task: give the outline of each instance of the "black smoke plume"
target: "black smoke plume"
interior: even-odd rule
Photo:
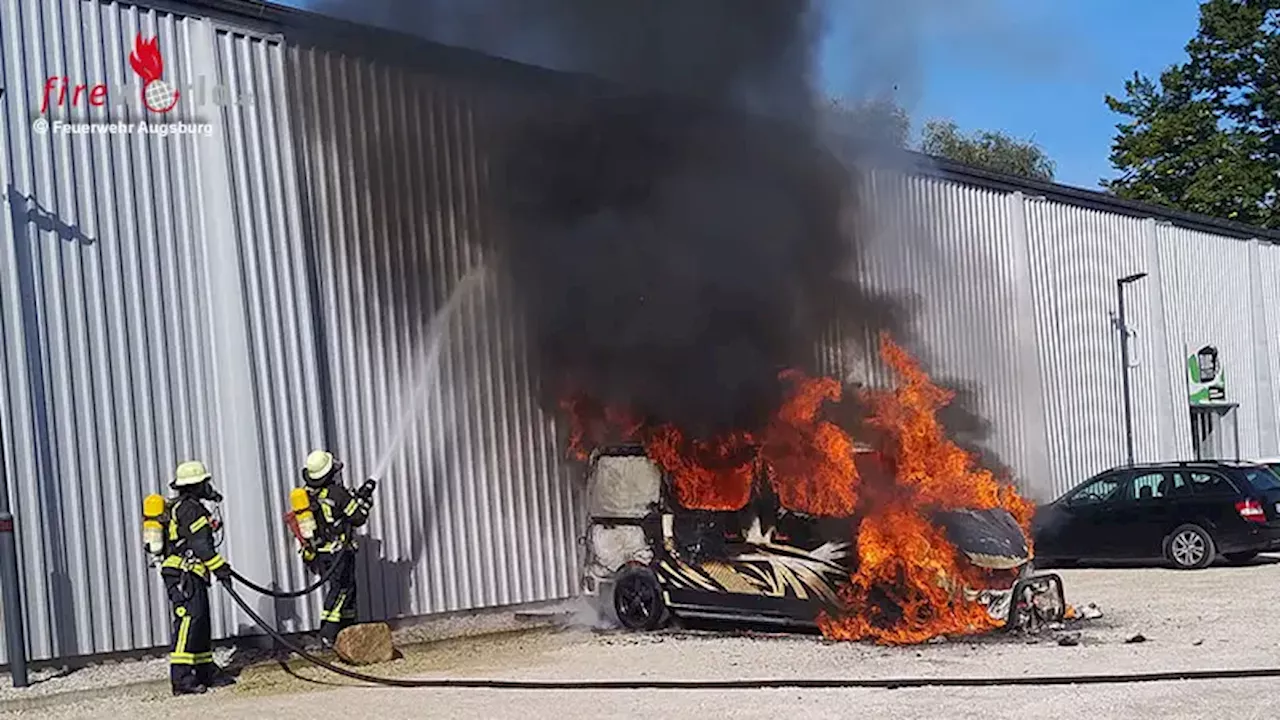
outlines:
[[[847,170],[825,150],[817,135],[811,77],[823,19],[817,3],[791,0],[353,0],[324,10],[521,61],[603,77],[617,90],[539,104],[504,131],[494,166],[502,232],[488,234],[526,317],[535,367],[547,408],[572,392],[705,437],[726,429],[759,428],[777,407],[784,389],[776,377],[784,367],[812,368],[817,341],[839,321],[858,334],[892,324],[891,305],[856,285],[857,243],[847,220],[854,192]]]

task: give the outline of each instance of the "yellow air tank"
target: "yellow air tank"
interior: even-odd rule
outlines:
[[[297,523],[298,530],[303,540],[310,541],[314,536],[316,529],[316,522],[310,507],[310,498],[305,488],[294,488],[290,493],[290,502],[294,517]]]
[[[143,536],[145,547],[150,554],[158,556],[164,551],[164,535],[162,519],[166,511],[166,501],[161,495],[151,494],[143,500],[143,510],[144,517],[143,528]]]

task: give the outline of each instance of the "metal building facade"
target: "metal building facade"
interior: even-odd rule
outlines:
[[[979,439],[1010,467],[1025,493],[1047,501],[1102,470],[1126,462],[1116,281],[1140,271],[1150,274],[1125,290],[1130,337],[1135,456],[1136,461],[1193,458],[1186,366],[1188,350],[1210,343],[1222,350],[1229,402],[1237,403],[1240,457],[1280,456],[1280,402],[1276,346],[1280,339],[1280,243],[1274,238],[1235,237],[1180,227],[1128,208],[1111,212],[980,181],[948,180],[938,167],[916,173],[873,171],[866,186],[874,217],[862,240],[866,280],[902,299],[913,321],[914,343],[934,375],[954,388],[991,426]],[[873,360],[845,361],[849,379],[885,380]]]
[[[19,539],[29,657],[46,659],[162,646],[168,642],[168,613],[161,587],[142,550],[138,510],[145,494],[162,491],[175,464],[190,457],[208,461],[228,501],[224,551],[243,574],[297,588],[305,577],[281,518],[305,452],[324,445],[338,449],[353,474],[378,474],[382,486],[360,565],[367,581],[360,612],[367,617],[398,617],[569,597],[574,591],[578,494],[556,455],[555,426],[534,406],[526,373],[512,361],[522,340],[506,312],[509,301],[483,269],[472,239],[485,228],[476,209],[486,178],[465,86],[425,71],[405,71],[310,46],[287,45],[278,26],[212,11],[178,11],[95,0],[28,2],[9,0],[0,9],[4,82],[3,181],[8,192],[0,266],[0,322],[3,326],[3,459]],[[128,88],[128,58],[137,34],[159,37],[168,81],[197,98],[179,119],[213,124],[209,137],[68,136],[34,130],[33,119],[138,120],[145,117],[136,96],[114,98],[104,108],[40,111],[47,77]],[[314,626],[316,606],[260,601],[255,609],[290,630]],[[419,154],[388,156],[387,175],[370,183],[369,150],[380,137]],[[253,631],[249,621],[214,592],[217,636]]]
[[[400,617],[561,598],[575,593],[581,499],[573,471],[557,457],[556,426],[535,403],[511,302],[479,248],[492,225],[485,129],[516,82],[483,79],[459,56],[387,50],[405,39],[380,38],[365,48],[315,35],[289,12],[243,14],[228,0],[156,7],[99,0],[0,0],[0,69],[4,82],[0,177],[6,196],[0,263],[0,452],[18,533],[30,657],[50,658],[151,648],[168,642],[167,612],[158,579],[146,567],[137,515],[143,495],[161,490],[177,461],[197,456],[209,462],[228,499],[226,553],[244,575],[297,588],[305,578],[281,519],[303,455],[321,444],[340,451],[355,481],[376,474],[383,483],[362,558],[364,617]],[[961,384],[991,427],[988,442],[1028,491],[1044,498],[1124,459],[1114,280],[1133,271],[1151,274],[1129,290],[1138,458],[1189,457],[1184,348],[1209,341],[1222,347],[1245,454],[1280,454],[1280,244],[1207,232],[1204,227],[1083,205],[1053,192],[1001,185],[924,167],[920,172],[874,172],[866,186],[874,217],[863,242],[865,278],[910,305],[918,345],[939,377]],[[127,59],[137,33],[159,36],[169,77],[196,98],[183,118],[213,123],[209,137],[61,136],[34,132],[47,77],[122,87],[131,74]],[[288,630],[310,627],[316,619],[314,605],[262,603],[256,609]],[[215,592],[218,636],[249,632],[248,622]],[[89,119],[141,119],[137,97],[113,97]],[[851,377],[876,373],[853,353],[829,353]],[[214,101],[201,87],[217,87],[235,102]]]

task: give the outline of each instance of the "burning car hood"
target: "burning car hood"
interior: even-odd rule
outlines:
[[[964,510],[942,511],[935,513],[934,519],[945,531],[949,540],[964,554],[971,563],[979,567],[1002,570],[1017,568],[1031,560],[1026,537],[1014,518],[1007,510],[997,508],[986,510]]]

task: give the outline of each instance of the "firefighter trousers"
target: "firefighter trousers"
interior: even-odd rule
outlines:
[[[318,553],[312,561],[312,570],[322,576],[327,573],[332,565],[337,562],[338,566],[328,583],[323,603],[321,617],[320,636],[330,642],[334,641],[341,630],[355,623],[357,612],[357,590],[355,566],[355,552],[347,551],[327,552]]]
[[[165,573],[163,577],[172,611],[173,626],[171,642],[170,665],[171,684],[175,691],[189,690],[212,681],[218,669],[214,662],[212,650],[211,625],[208,582],[190,572]]]

